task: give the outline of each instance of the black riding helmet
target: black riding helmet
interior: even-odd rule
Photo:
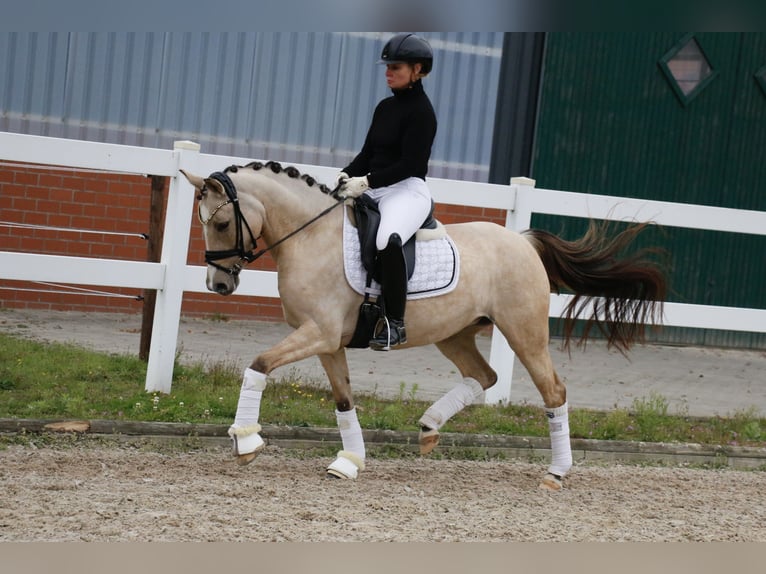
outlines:
[[[432,69],[433,63],[433,57],[432,50],[428,42],[422,38],[412,33],[401,33],[392,37],[385,45],[382,51],[380,63],[386,64],[402,62],[413,63],[421,63],[421,74],[429,74]]]

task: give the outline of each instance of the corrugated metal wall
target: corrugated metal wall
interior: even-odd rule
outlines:
[[[539,187],[766,211],[766,160],[766,96],[754,76],[766,63],[766,34],[712,33],[694,34],[718,75],[688,105],[682,105],[657,62],[684,37],[683,33],[638,33],[634,34],[550,34],[548,39],[533,168],[533,175]],[[672,301],[766,309],[766,237],[667,228],[649,235],[645,243],[666,247],[672,258]],[[676,329],[665,329],[658,339],[671,342],[766,348],[766,336],[746,333]],[[537,216],[532,223],[574,237],[584,229],[583,221]]]
[[[201,142],[203,152],[343,167],[361,147],[375,104],[388,94],[382,67],[375,64],[390,33],[0,33],[0,130],[23,133],[165,148],[180,138]],[[421,33],[434,46],[435,70],[424,82],[440,122],[432,157],[430,176],[487,182],[503,35],[499,33]]]

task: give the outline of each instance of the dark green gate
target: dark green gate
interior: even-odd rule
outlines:
[[[551,33],[546,38],[543,74],[531,173],[539,188],[544,188],[766,211],[766,33],[637,33],[633,34]],[[646,242],[663,246],[672,254],[672,301],[766,309],[766,237],[671,228],[666,228],[647,237]],[[652,339],[666,342],[766,348],[766,334],[666,328]],[[536,215],[532,226],[547,228],[566,237],[578,236],[584,229],[584,220]]]

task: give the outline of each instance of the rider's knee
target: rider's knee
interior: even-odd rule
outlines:
[[[401,236],[397,233],[391,233],[388,238],[384,237],[380,238],[376,241],[376,246],[378,251],[382,251],[387,248],[401,248],[403,244]]]

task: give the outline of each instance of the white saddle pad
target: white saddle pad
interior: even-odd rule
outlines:
[[[415,270],[408,284],[408,300],[427,298],[448,293],[456,288],[459,276],[459,253],[451,238],[446,235],[441,238],[430,240],[416,240],[416,249]],[[358,293],[364,295],[367,275],[361,262],[361,252],[357,229],[353,225],[346,210],[344,217],[343,234],[345,276],[350,286]],[[380,295],[381,285],[373,280],[369,290],[372,295]]]

